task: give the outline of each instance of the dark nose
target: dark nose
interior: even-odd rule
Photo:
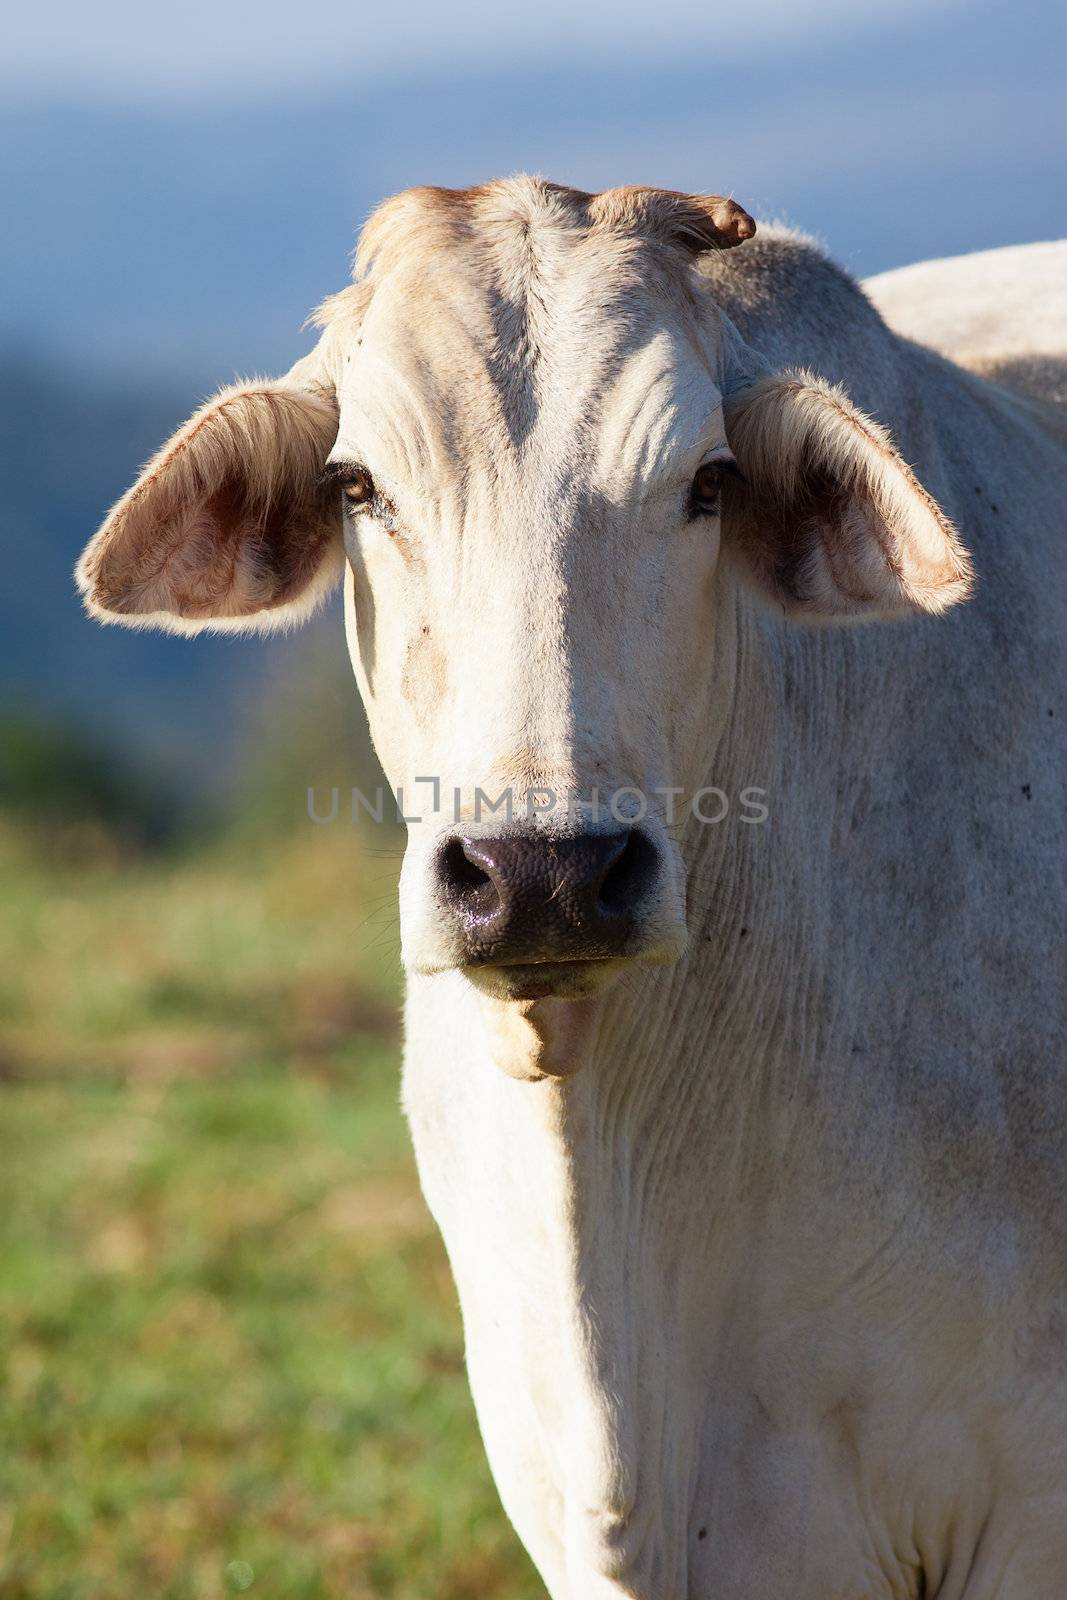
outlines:
[[[655,871],[655,848],[639,829],[627,828],[607,833],[589,833],[568,837],[515,833],[495,838],[455,837],[446,844],[438,861],[444,901],[461,926],[468,964],[498,964],[606,958],[624,954]]]

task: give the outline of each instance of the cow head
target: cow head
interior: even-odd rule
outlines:
[[[320,347],[284,381],[231,388],[206,406],[163,448],[88,547],[77,574],[91,612],[102,619],[185,631],[281,627],[305,616],[343,573],[351,654],[384,770],[422,820],[410,827],[401,894],[405,963],[420,973],[460,968],[483,989],[506,1000],[590,996],[630,961],[670,962],[685,945],[685,870],[664,797],[701,782],[712,737],[711,640],[733,624],[734,592],[721,575],[727,567],[800,622],[937,612],[967,592],[967,561],[951,528],[882,432],[834,388],[802,372],[768,373],[716,306],[700,256],[739,244],[756,229],[731,201],[631,188],[592,196],[525,179],[465,192],[414,190],[384,205],[364,231],[355,283],[324,306]]]

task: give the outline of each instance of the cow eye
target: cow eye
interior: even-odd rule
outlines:
[[[690,494],[691,510],[694,515],[718,512],[723,480],[726,476],[741,477],[740,471],[731,457],[702,463],[694,476]]]
[[[375,485],[370,473],[363,466],[345,467],[338,475],[344,499],[348,505],[355,507],[367,504],[375,498]]]

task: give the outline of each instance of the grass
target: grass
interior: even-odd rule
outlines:
[[[308,829],[298,837],[213,850],[190,860],[117,860],[107,849],[41,852],[0,831],[0,1038],[0,1597],[4,1600],[209,1600],[246,1592],[255,1600],[531,1600],[544,1594],[502,1514],[485,1464],[464,1377],[457,1306],[443,1251],[420,1197],[398,1100],[393,862],[361,855],[350,832]]]

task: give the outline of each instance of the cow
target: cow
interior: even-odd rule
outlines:
[[[1067,414],[1042,393],[968,369],[909,337],[908,293],[888,286],[896,330],[848,275],[802,235],[760,225],[732,199],[629,186],[593,195],[522,176],[463,191],[417,188],[384,203],[363,230],[354,280],[321,307],[319,344],[282,379],[224,389],[165,444],[86,549],[76,577],[93,617],[185,633],[283,628],[304,618],[342,578],[351,658],[384,769],[411,818],[399,892],[407,996],[403,1097],[425,1192],[459,1287],[472,1396],[502,1502],[555,1600],[1060,1600],[1067,1591],[1067,704]],[[913,297],[917,322],[956,301],[951,266]],[[1018,269],[992,257],[983,280],[992,321]]]

